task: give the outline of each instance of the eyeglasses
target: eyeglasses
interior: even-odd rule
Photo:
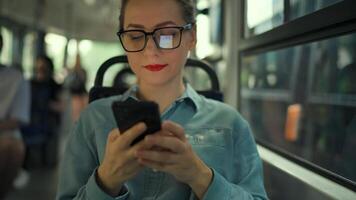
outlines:
[[[191,30],[193,26],[191,23],[185,25],[180,27],[164,27],[155,29],[151,32],[146,32],[142,30],[125,30],[117,32],[117,34],[124,49],[128,52],[137,52],[142,51],[146,47],[149,35],[151,35],[155,43],[157,48],[167,50],[175,49],[179,47],[181,43],[182,33],[186,30]]]

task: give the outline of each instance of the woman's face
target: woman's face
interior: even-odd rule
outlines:
[[[151,36],[150,35],[146,46],[144,50],[139,52],[127,52],[129,63],[137,77],[140,85],[151,86],[163,86],[179,84],[181,83],[183,70],[189,51],[194,48],[196,41],[195,30],[191,30],[189,31],[183,31],[181,44],[178,48],[170,50],[163,50],[157,48]],[[124,30],[138,29],[150,32],[157,28],[173,26],[182,26],[186,24],[183,18],[181,10],[178,3],[174,0],[130,0],[126,6],[124,21]]]

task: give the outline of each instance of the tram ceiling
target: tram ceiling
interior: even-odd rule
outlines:
[[[64,35],[71,38],[96,40],[105,41],[113,41],[117,40],[115,32],[117,31],[120,4],[118,0],[0,0],[0,16],[4,17],[28,26]]]

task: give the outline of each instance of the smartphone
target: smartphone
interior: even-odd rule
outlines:
[[[119,130],[121,134],[123,133],[134,125],[140,122],[144,122],[147,127],[146,131],[139,136],[132,142],[131,147],[143,139],[146,135],[155,133],[161,129],[161,122],[158,104],[154,102],[150,101],[137,101],[131,98],[127,98],[129,99],[125,101],[116,101],[112,103],[112,108],[115,119]]]

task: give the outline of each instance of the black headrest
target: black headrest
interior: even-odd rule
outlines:
[[[104,62],[99,68],[95,79],[94,86],[90,89],[89,96],[89,102],[105,97],[121,94],[125,92],[129,88],[123,87],[109,87],[103,86],[103,80],[105,72],[109,69],[112,65],[120,63],[128,63],[127,56],[123,55],[124,56],[119,56],[113,57]],[[197,92],[203,95],[208,98],[214,99],[219,101],[223,101],[223,95],[220,91],[220,88],[217,76],[214,70],[210,67],[208,63],[201,61],[193,59],[188,59],[185,66],[190,67],[199,68],[205,71],[208,75],[211,82],[211,90],[201,90]]]

